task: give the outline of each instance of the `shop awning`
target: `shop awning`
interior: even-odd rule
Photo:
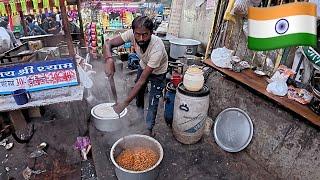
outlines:
[[[32,14],[35,12],[46,12],[51,11],[51,12],[59,8],[60,6],[59,0],[2,0],[2,2],[0,2],[0,16],[5,16],[13,14],[17,14],[20,10],[21,11],[25,14]],[[66,5],[69,4],[75,4],[77,0],[69,0],[65,1]],[[70,6],[72,7],[67,7],[70,8],[77,8],[74,6]]]

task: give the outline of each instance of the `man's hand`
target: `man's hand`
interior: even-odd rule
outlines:
[[[128,103],[126,102],[120,102],[122,103],[117,103],[114,105],[113,106],[114,111],[118,114],[120,114],[128,105]]]
[[[120,35],[119,35],[109,40],[108,38],[105,42],[104,49],[103,55],[104,53],[105,61],[106,61],[105,66],[105,72],[108,78],[113,76],[115,71],[115,67],[114,62],[112,56],[112,52],[111,52],[113,47],[117,47],[125,43],[121,37]]]
[[[113,77],[115,72],[115,65],[113,60],[110,56],[110,58],[106,59],[105,68],[105,72],[107,77]]]

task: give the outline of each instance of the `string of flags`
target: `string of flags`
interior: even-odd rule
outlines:
[[[58,0],[1,0],[0,5],[0,16],[17,15],[19,11],[22,11],[24,15],[31,14],[40,14],[44,12],[52,13],[51,12],[57,13],[59,10],[60,5],[60,1]],[[67,7],[67,11],[77,10],[77,6],[75,5],[69,5],[65,7]],[[65,5],[67,5],[67,1],[65,1]]]

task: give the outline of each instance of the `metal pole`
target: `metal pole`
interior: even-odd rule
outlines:
[[[21,20],[21,24],[23,28],[24,34],[24,36],[27,36],[28,34],[27,28],[24,16],[22,11],[19,11],[19,15]]]
[[[80,37],[81,46],[84,46],[85,42],[84,41],[84,37],[83,24],[81,12],[80,10],[81,6],[81,0],[77,0],[77,4],[78,8],[77,8],[79,20],[80,25],[80,29],[81,39]]]
[[[63,28],[65,35],[64,35],[66,39],[69,52],[69,55],[73,57],[75,56],[75,53],[73,45],[71,33],[70,32],[68,20],[66,11],[65,0],[60,0],[60,7],[62,19]]]

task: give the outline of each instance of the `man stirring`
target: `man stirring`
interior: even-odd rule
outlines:
[[[132,43],[137,54],[140,59],[136,82],[133,88],[127,97],[124,102],[120,102],[114,105],[113,107],[116,113],[120,114],[136,96],[136,105],[140,108],[144,108],[144,94],[149,81],[151,84],[151,88],[149,94],[149,105],[146,120],[148,132],[150,136],[154,136],[153,129],[155,122],[159,100],[162,96],[162,91],[165,86],[165,76],[168,66],[168,56],[166,52],[164,44],[160,38],[152,34],[154,25],[151,19],[146,16],[141,16],[134,19],[132,23],[132,29],[107,41],[106,44],[105,58],[106,64],[106,73],[108,77],[113,77],[115,70],[114,59],[113,61],[111,50],[113,47],[117,47],[127,42],[131,42]]]

